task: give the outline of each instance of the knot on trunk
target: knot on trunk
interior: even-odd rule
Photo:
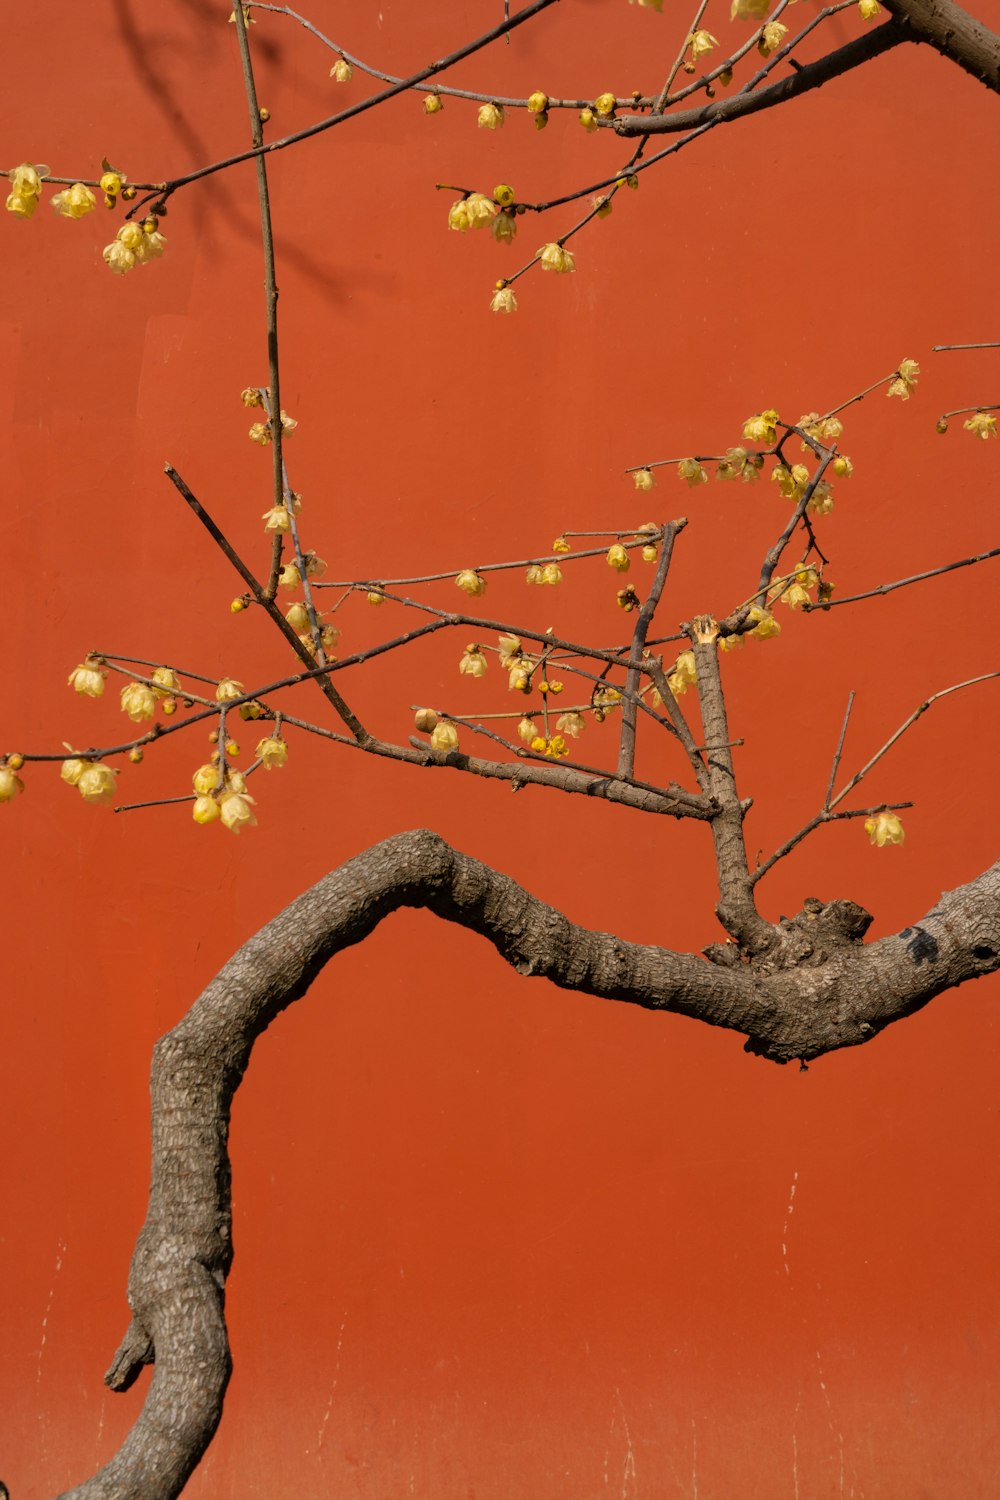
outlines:
[[[782,916],[774,930],[776,939],[772,947],[753,963],[760,974],[769,974],[797,967],[815,968],[826,962],[836,951],[861,943],[873,919],[873,915],[852,900],[839,899],[826,903],[816,897],[807,897],[800,912],[790,918]]]

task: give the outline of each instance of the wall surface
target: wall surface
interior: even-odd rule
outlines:
[[[260,1043],[234,1111],[236,1258],[227,1298],[236,1367],[219,1436],[188,1492],[195,1499],[639,1500],[984,1500],[997,1492],[997,979],[954,991],[863,1049],[784,1070],[745,1055],[736,1035],[575,996],[518,977],[475,937],[408,912],[341,957]],[[732,445],[750,412],[827,410],[912,356],[925,374],[906,405],[876,393],[847,415],[843,445],[856,467],[820,537],[842,596],[995,546],[998,445],[933,431],[939,410],[998,398],[996,354],[930,354],[931,344],[990,338],[998,218],[991,166],[997,99],[933,53],[904,48],[788,107],[717,131],[656,168],[577,238],[574,277],[524,276],[516,317],[490,316],[492,283],[574,222],[574,205],[522,219],[515,247],[447,231],[444,182],[542,201],[617,171],[628,148],[561,115],[541,134],[518,112],[493,136],[458,99],[430,119],[409,96],[271,159],[282,318],[283,403],[301,424],[287,450],[307,538],[340,577],[402,577],[546,551],[554,534],[689,515],[661,616],[669,630],[697,609],[723,613],[751,592],[760,556],[788,513],[774,485],[683,487],[668,470],[651,496],[635,496],[625,466]],[[118,814],[84,806],[50,766],[27,766],[25,796],[0,810],[5,876],[0,1288],[0,1470],[15,1500],[43,1500],[82,1478],[113,1452],[143,1396],[106,1394],[100,1379],[126,1326],[125,1277],[147,1190],[149,1051],[239,942],[311,882],[377,838],[423,824],[519,879],[579,922],[692,952],[719,938],[707,831],[585,801],[379,762],[298,736],[286,771],[257,779],[259,827],[240,836],[194,825],[184,804]],[[253,168],[243,165],[175,196],[164,259],[119,281],[100,261],[121,214],[1,223],[0,404],[5,422],[3,752],[124,739],[115,679],[101,704],[75,697],[65,676],[92,647],[261,683],[288,668],[288,651],[256,613],[229,614],[238,582],[161,474],[170,460],[260,569],[270,461],[246,440],[240,388],[267,380]],[[996,667],[995,562],[840,610],[786,619],[780,641],[752,644],[724,665],[752,855],[775,847],[819,807],[849,690],[858,692],[843,765],[853,772],[928,694]],[[162,179],[243,149],[248,133],[233,29],[218,3],[96,1],[15,8],[6,16],[0,167],[41,159],[58,175],[95,176],[103,155],[139,180]],[[937,703],[869,779],[870,801],[913,799],[904,849],[871,850],[858,823],[822,830],[760,887],[765,916],[797,910],[804,895],[849,896],[876,913],[873,936],[897,930],[996,857],[995,683]],[[465,88],[587,96],[659,85],[687,21],[613,0],[567,0],[455,72]],[[316,1],[308,14],[338,43],[388,72],[409,72],[498,21],[500,0]],[[502,685],[457,678],[462,641],[449,635],[344,680],[363,718],[405,742],[413,703],[504,710]],[[252,41],[274,136],[366,96],[366,79],[334,85],[330,54],[288,16],[261,13]],[[613,643],[625,638],[608,570],[599,562],[541,598],[515,575],[490,586],[491,611]],[[200,728],[121,770],[120,802],[181,795],[208,748]],[[349,649],[405,627],[402,609],[343,607]],[[298,711],[329,723],[321,698],[301,688]],[[850,9],[828,24],[836,41],[859,29]],[[646,773],[685,777],[649,748]],[[707,22],[725,41],[742,29],[723,14]],[[453,605],[451,583],[424,596]]]

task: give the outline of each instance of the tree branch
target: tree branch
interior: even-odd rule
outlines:
[[[682,132],[705,125],[728,122],[773,107],[821,86],[827,82],[869,61],[903,42],[917,39],[894,22],[888,22],[811,64],[804,65],[783,79],[765,88],[714,101],[699,107],[658,116],[620,115],[613,122],[614,131],[623,137]]]
[[[897,24],[909,33],[908,39],[930,45],[996,92],[1000,90],[1000,37],[951,0],[884,0],[886,7],[893,15]]]
[[[178,1025],[155,1045],[152,1070],[152,1176],[147,1216],[136,1245],[128,1283],[132,1320],[105,1380],[116,1390],[126,1389],[150,1361],[155,1368],[144,1406],[116,1456],[61,1500],[175,1500],[218,1428],[231,1366],[223,1309],[225,1280],[232,1260],[229,1131],[231,1103],[249,1062],[253,1044],[277,1015],[302,996],[331,957],[366,938],[389,913],[417,906],[481,934],[519,974],[546,978],[565,989],[687,1016],[747,1034],[747,1050],[783,1063],[862,1043],[949,987],[1000,968],[1000,863],[963,888],[945,895],[921,922],[865,948],[861,943],[869,915],[849,901],[806,900],[802,913],[781,923],[781,943],[757,965],[742,964],[731,947],[712,952],[714,962],[580,928],[507,877],[453,849],[431,831],[419,830],[390,838],[343,865],[293,902],[237,951]]]

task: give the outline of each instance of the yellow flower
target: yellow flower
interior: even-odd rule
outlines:
[[[549,101],[548,96],[542,91],[535,91],[527,98],[527,107],[530,112],[537,115],[543,113],[548,109]]]
[[[741,634],[733,634],[719,638],[719,645],[722,650],[727,652],[744,647],[744,636]]]
[[[163,255],[165,250],[166,238],[154,228],[152,229],[144,229],[142,239],[135,251],[137,263],[144,264]]]
[[[597,114],[602,117],[608,117],[613,114],[616,104],[616,97],[613,92],[604,92],[597,97],[593,102],[593,107]]]
[[[564,739],[561,735],[557,735],[548,739],[545,745],[544,750],[545,755],[553,758],[557,758],[568,755],[569,750]]]
[[[556,563],[551,562],[544,565],[542,569],[542,577],[541,581],[543,585],[555,586],[562,582],[563,578],[563,572]]]
[[[507,207],[513,203],[515,196],[513,188],[508,183],[501,183],[494,188],[493,199],[495,203],[503,207]]]
[[[906,836],[900,819],[896,814],[888,811],[883,811],[866,820],[864,827],[870,838],[870,844],[882,848],[887,844],[902,845]]]
[[[103,258],[113,273],[119,275],[127,274],[138,263],[135,254],[121,240],[117,239],[103,249]]]
[[[215,697],[218,702],[228,702],[243,696],[245,689],[243,684],[233,679],[224,678],[219,681],[216,690]]]
[[[629,0],[629,4],[635,3],[641,8],[649,8],[662,14],[663,0]]]
[[[486,592],[487,582],[476,570],[467,569],[459,572],[455,579],[456,586],[467,595],[471,597],[480,597]]]
[[[743,436],[747,441],[760,444],[773,445],[777,439],[776,425],[779,419],[778,411],[769,409],[752,417],[745,422],[743,430]]]
[[[91,189],[83,184],[77,183],[55,194],[51,200],[52,207],[58,215],[79,220],[96,207],[96,198]]]
[[[508,210],[498,214],[494,219],[492,225],[493,236],[497,243],[512,243],[516,236],[517,226],[513,210]]]
[[[747,632],[762,640],[775,637],[781,633],[781,627],[770,611],[756,604],[751,607],[748,613],[747,620],[751,627]]]
[[[431,745],[434,750],[445,753],[457,750],[459,742],[458,729],[449,721],[439,720],[431,733]]]
[[[758,20],[762,19],[770,11],[771,0],[732,0],[731,11],[731,19],[745,20],[749,19]]]
[[[290,589],[296,589],[301,583],[301,573],[296,563],[291,562],[283,565],[281,573],[278,580],[279,586]]]
[[[719,44],[718,40],[711,33],[704,29],[700,29],[688,36],[688,45],[690,46],[692,59],[697,62]]]
[[[246,387],[241,392],[241,400],[244,406],[249,408],[254,407],[258,407],[262,405],[261,394],[259,388],[253,387]]]
[[[805,465],[795,465],[790,469],[782,464],[777,464],[772,473],[772,480],[777,483],[781,494],[784,498],[797,502],[801,497],[809,480],[809,472]]]
[[[516,636],[504,634],[498,637],[499,662],[502,668],[507,669],[519,662],[523,654],[520,640]]]
[[[252,699],[240,704],[238,710],[239,715],[242,720],[247,721],[255,720],[265,716],[266,712],[265,708],[256,700]]]
[[[493,295],[490,306],[492,312],[510,314],[517,310],[517,299],[511,287],[504,285],[498,285]]]
[[[203,826],[218,819],[220,811],[218,800],[210,795],[202,795],[195,799],[192,810],[192,815],[195,822]]]
[[[131,720],[137,723],[153,717],[155,713],[156,696],[152,688],[142,683],[134,682],[129,684],[121,690],[121,707]]]
[[[270,423],[256,422],[251,427],[248,432],[248,436],[250,440],[262,446],[266,446],[271,442],[272,438]]]
[[[621,543],[614,543],[609,549],[607,555],[607,564],[619,573],[629,571],[630,561],[626,548]]]
[[[31,218],[36,210],[41,189],[41,175],[36,167],[28,163],[24,163],[7,173],[13,189],[5,201],[7,210],[24,219]]]
[[[290,528],[290,517],[288,509],[283,505],[278,505],[263,513],[262,517],[265,521],[265,532],[287,533]]]
[[[875,18],[880,12],[881,8],[877,0],[859,0],[858,8],[862,18],[867,21]]]
[[[503,108],[492,103],[485,103],[478,109],[477,123],[479,127],[493,131],[504,126],[504,113]]]
[[[985,441],[992,437],[997,437],[997,416],[982,411],[978,411],[963,423],[963,427]]]
[[[911,359],[903,359],[887,390],[887,396],[897,396],[904,400],[908,399],[910,395],[915,388],[920,371],[918,363]]]
[[[285,618],[290,627],[299,635],[308,634],[311,629],[311,622],[307,608],[300,601],[291,605],[286,612]]]
[[[519,664],[510,666],[508,681],[508,691],[517,691],[528,694],[531,690],[531,674],[525,667]]]
[[[329,76],[334,79],[337,83],[341,84],[349,82],[353,76],[353,69],[346,59],[341,57],[330,70]]]
[[[694,487],[708,481],[708,473],[695,458],[687,458],[679,462],[677,467],[678,477],[685,481],[689,487]]]
[[[531,718],[524,716],[519,721],[517,727],[517,734],[521,741],[529,745],[536,736],[537,732],[534,722]]]
[[[556,725],[556,730],[563,734],[567,734],[576,740],[584,731],[586,725],[583,717],[579,712],[571,711],[559,716]]]
[[[686,693],[688,687],[695,684],[697,680],[694,651],[689,650],[680,653],[671,672],[667,678],[667,684],[674,698]]]
[[[797,426],[814,439],[825,444],[829,444],[836,441],[843,432],[842,422],[835,416],[820,417],[818,413],[812,412],[800,417]],[[807,450],[808,445],[802,442],[801,446],[803,451]]]
[[[812,492],[806,510],[816,515],[824,515],[832,512],[834,504],[832,493],[832,487],[826,480],[821,480],[815,486]]]
[[[460,661],[459,668],[460,674],[464,674],[479,678],[485,675],[488,667],[488,662],[479,644],[469,644]]]
[[[381,592],[377,590],[369,590],[366,595],[366,599],[369,605],[376,608],[384,604],[386,596]]]
[[[547,127],[549,120],[548,110],[544,110],[534,115],[534,123],[536,130],[541,130]]]
[[[652,471],[648,468],[642,468],[634,471],[633,477],[636,490],[644,492],[650,491],[654,486],[656,481]]]
[[[101,669],[100,658],[88,656],[84,662],[73,669],[68,678],[68,684],[74,687],[76,693],[96,698],[103,694],[105,683],[105,675]]]
[[[448,213],[448,225],[451,230],[462,233],[468,231],[471,227],[467,209],[467,199],[463,198],[455,201],[450,207]]]
[[[167,698],[181,691],[181,684],[174,670],[166,666],[155,668],[151,675],[151,680],[154,685],[154,691],[158,699]]]
[[[549,242],[538,250],[538,258],[542,269],[560,274],[575,272],[575,257],[557,242]]]
[[[432,93],[425,96],[423,103],[423,109],[426,115],[432,115],[442,110],[443,106],[443,101],[439,94]]]
[[[114,800],[116,789],[115,772],[109,767],[100,762],[88,763],[74,784],[85,802],[97,805],[106,805]]]
[[[244,826],[252,827],[257,825],[253,811],[254,799],[243,792],[232,791],[223,794],[218,800],[219,813],[224,826],[235,834],[239,833]]]
[[[782,603],[794,610],[799,610],[806,604],[811,602],[807,589],[798,582],[794,582],[781,592],[780,597]]]
[[[219,783],[219,774],[217,765],[210,763],[206,763],[197,769],[192,778],[194,791],[200,795],[205,795],[215,790]]]
[[[497,204],[484,194],[475,192],[468,195],[464,202],[464,206],[470,227],[475,228],[487,227],[498,213]]]
[[[551,551],[562,554],[568,553],[572,550],[570,544],[564,536],[558,536],[553,542]]]
[[[617,592],[617,605],[626,612],[632,612],[638,609],[641,602],[633,586],[629,585]]]
[[[284,767],[288,758],[288,750],[287,743],[282,739],[275,736],[269,736],[260,740],[255,749],[255,758],[263,763],[265,770]]]
[[[23,782],[9,765],[0,765],[0,803],[12,801],[16,796],[24,790]]]
[[[759,53],[765,58],[771,55],[779,48],[784,37],[789,29],[780,22],[772,21],[764,26],[757,44]]]
[[[835,475],[842,478],[849,478],[853,473],[853,465],[849,457],[845,455],[839,455],[833,461],[832,468]]]
[[[325,561],[313,552],[309,552],[304,557],[306,576],[311,579],[322,578],[326,571],[327,565]],[[294,509],[296,516],[299,512],[301,497],[296,496]]]
[[[71,757],[62,762],[60,770],[61,779],[69,785],[75,786],[90,763],[77,757]]]
[[[598,121],[594,110],[589,107],[586,107],[579,112],[579,123],[588,132],[593,133],[599,129]]]

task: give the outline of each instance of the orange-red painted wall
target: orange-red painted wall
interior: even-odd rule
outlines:
[[[474,937],[408,913],[341,958],[261,1043],[234,1112],[236,1248],[229,1303],[236,1367],[221,1433],[189,1491],[195,1497],[625,1500],[987,1500],[997,1476],[996,980],[949,994],[869,1047],[796,1072],[745,1057],[735,1036],[564,994],[517,977]],[[288,453],[308,538],[339,576],[395,576],[547,550],[554,533],[688,515],[662,619],[727,609],[750,591],[761,551],[787,513],[772,487],[685,489],[669,476],[637,506],[624,466],[733,444],[752,410],[823,411],[912,355],[925,372],[908,406],[875,395],[849,416],[844,443],[857,468],[822,527],[842,595],[995,545],[998,447],[932,431],[938,410],[997,397],[996,355],[929,355],[930,345],[993,335],[996,99],[934,55],[914,48],[775,113],[715,133],[655,172],[580,238],[574,278],[524,277],[516,318],[488,314],[492,281],[570,224],[570,209],[523,223],[514,249],[447,232],[441,181],[544,198],[618,168],[623,148],[558,116],[541,136],[519,115],[489,137],[458,102],[431,120],[408,98],[274,160],[285,405],[301,422]],[[125,1327],[124,1279],[147,1188],[147,1069],[151,1047],[240,941],[315,878],[378,837],[423,824],[514,875],[579,921],[692,951],[717,937],[706,831],[565,798],[382,764],[295,739],[289,768],[258,788],[260,827],[237,840],[170,807],[120,815],[85,807],[52,771],[28,766],[26,796],[0,812],[5,850],[0,1468],[15,1500],[39,1500],[82,1478],[112,1452],[142,1397],[105,1395],[100,1378]],[[269,460],[246,441],[240,387],[266,380],[253,171],[244,167],[176,197],[163,261],[118,282],[99,260],[114,220],[3,222],[0,398],[5,420],[3,750],[112,741],[123,722],[113,703],[76,700],[65,677],[89,647],[262,681],[288,664],[262,620],[228,613],[236,580],[161,476],[169,459],[261,568]],[[826,616],[786,619],[783,637],[726,663],[751,844],[767,852],[819,806],[848,690],[859,692],[844,763],[854,770],[928,693],[996,666],[995,563]],[[24,8],[6,17],[1,166],[45,159],[56,173],[93,174],[103,154],[137,177],[166,177],[243,147],[247,132],[232,30],[218,5],[118,3]],[[767,916],[797,909],[804,895],[850,896],[876,911],[876,936],[913,919],[996,856],[995,685],[938,704],[871,779],[871,800],[914,798],[904,850],[870,851],[858,825],[830,828],[782,865],[762,891]],[[513,93],[649,89],[664,75],[684,21],[606,0],[569,0],[464,67],[457,81]],[[498,20],[499,3],[327,4],[309,13],[341,44],[390,70],[411,70]],[[362,78],[335,90],[328,56],[291,20],[267,15],[255,29],[261,95],[280,134],[364,95]],[[386,660],[349,690],[376,727],[405,738],[411,703],[504,708],[498,685],[459,681],[459,639]],[[491,609],[613,641],[623,626],[600,564],[542,599],[516,579],[491,585]],[[182,793],[205,748],[199,731],[121,773],[122,800]],[[345,645],[399,626],[391,606],[345,616]]]

